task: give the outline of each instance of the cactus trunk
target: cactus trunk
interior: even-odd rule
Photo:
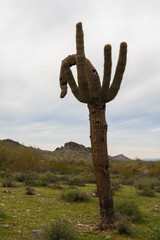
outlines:
[[[115,222],[114,211],[112,195],[111,188],[110,180],[109,163],[107,147],[107,125],[105,117],[105,104],[99,104],[101,103],[97,104],[88,104],[89,111],[90,125],[90,134],[92,150],[93,158],[94,170],[96,178],[97,188],[99,199],[100,210],[101,216],[101,225],[102,229],[112,229],[116,226],[114,224]]]

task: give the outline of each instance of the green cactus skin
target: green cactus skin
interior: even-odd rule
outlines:
[[[114,77],[111,84],[111,70],[112,66],[111,55],[111,45],[106,45],[104,48],[104,72],[102,86],[100,80],[99,76],[95,68],[91,63],[85,56],[82,24],[80,21],[76,26],[76,54],[70,55],[63,60],[61,65],[60,76],[61,98],[65,97],[67,93],[67,82],[70,87],[72,92],[77,100],[83,103],[87,103],[89,111],[91,147],[92,146],[93,163],[96,179],[99,201],[101,217],[101,229],[111,229],[115,228],[115,222],[113,202],[111,188],[110,180],[109,163],[107,145],[107,125],[105,115],[106,103],[112,101],[116,96],[120,88],[126,64],[127,48],[127,44],[124,42],[121,43],[119,57]],[[77,68],[78,86],[70,69],[75,64]]]

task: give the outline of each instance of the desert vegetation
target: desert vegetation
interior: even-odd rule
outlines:
[[[116,230],[110,231],[101,231],[99,227],[100,219],[99,207],[93,167],[92,162],[86,159],[82,160],[60,158],[56,157],[51,153],[46,153],[41,150],[21,145],[12,144],[1,141],[0,144],[0,239],[6,240],[35,239],[60,239],[66,231],[67,236],[63,240],[72,239],[117,239],[137,239],[159,239],[160,219],[160,161],[156,162],[144,162],[139,160],[131,161],[116,161],[112,160],[110,166],[112,193],[114,201],[114,205],[116,221]]]

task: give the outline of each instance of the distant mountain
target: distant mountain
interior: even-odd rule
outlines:
[[[92,161],[92,151],[90,147],[85,147],[84,145],[76,143],[71,141],[64,144],[65,145],[58,148],[57,148],[53,151],[37,149],[38,150],[39,150],[44,154],[49,155],[47,156],[53,158],[51,157],[63,158],[73,160],[79,160],[88,161]],[[115,160],[116,161],[127,161],[132,160],[122,154],[114,156],[113,157],[109,156],[109,159],[111,162]],[[4,140],[0,140],[0,142],[2,142],[6,144],[9,144],[19,146],[23,146],[27,148],[27,147],[22,144],[21,144],[18,142],[10,139],[6,139]],[[32,148],[34,148],[33,146]]]
[[[121,154],[111,157],[113,160],[122,161],[130,161],[131,159],[127,157],[122,154]]]
[[[61,157],[69,159],[81,160],[92,161],[92,151],[90,147],[86,147],[83,145],[73,142],[67,142],[69,143],[65,143],[64,146],[62,146],[51,153],[55,156],[60,157]],[[124,161],[128,161],[132,160],[122,154],[118,155],[113,157],[109,156],[109,160]]]
[[[144,158],[139,160],[144,161],[150,162],[153,161],[160,161],[160,158]]]
[[[61,148],[54,149],[56,150],[52,152],[53,157],[54,156],[64,158],[78,160],[82,160],[91,161],[92,159],[92,153],[91,148],[85,146],[74,142],[67,142],[69,143],[65,143],[64,146],[59,147]]]

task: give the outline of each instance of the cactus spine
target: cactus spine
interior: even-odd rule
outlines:
[[[104,73],[102,87],[99,76],[96,70],[89,60],[85,57],[82,24],[80,21],[76,26],[76,54],[70,55],[63,60],[61,67],[60,76],[61,98],[65,97],[67,93],[67,82],[70,87],[72,92],[77,100],[83,103],[87,103],[89,111],[90,127],[90,134],[94,169],[95,173],[100,206],[101,220],[101,225],[102,229],[111,229],[115,227],[115,222],[113,202],[111,190],[108,154],[107,147],[107,125],[105,115],[106,103],[112,101],[116,96],[120,88],[121,83],[126,64],[127,44],[124,42],[121,43],[119,57],[114,77],[112,83],[110,83],[112,62],[111,59],[111,46],[107,44],[104,48]],[[78,84],[75,81],[70,68],[75,64],[77,68]]]

